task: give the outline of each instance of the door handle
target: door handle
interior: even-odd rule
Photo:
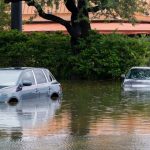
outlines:
[[[37,89],[34,91],[39,92],[39,90]]]

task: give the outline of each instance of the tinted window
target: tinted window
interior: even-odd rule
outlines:
[[[49,72],[46,68],[44,71],[47,78],[50,83],[52,81],[52,77],[51,77]]]
[[[127,79],[138,79],[143,80],[141,79],[146,80],[150,80],[150,69],[134,69],[130,70],[130,71],[127,75]]]
[[[26,72],[22,75],[22,81],[27,80],[27,81],[31,81],[33,86],[35,84],[35,80],[33,74],[33,72],[32,71],[28,71]]]
[[[46,83],[46,81],[47,83],[46,78],[42,70],[38,69],[39,70],[34,70],[35,75],[37,83],[38,84]]]

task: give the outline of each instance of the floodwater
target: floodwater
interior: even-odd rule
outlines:
[[[63,90],[63,100],[43,100],[21,101],[17,106],[12,106],[2,103],[0,105],[0,150],[150,150],[150,91],[136,91],[138,90],[130,91],[123,91],[120,86],[120,82],[115,82],[93,81],[89,82],[85,81],[70,81],[66,82],[62,82]]]

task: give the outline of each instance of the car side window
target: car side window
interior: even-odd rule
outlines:
[[[38,69],[35,69],[34,72],[37,83],[38,84],[46,83],[47,81],[45,76],[42,70]]]
[[[52,77],[50,76],[50,72],[46,69],[44,69],[44,72],[49,82],[51,82],[52,81]]]
[[[23,73],[22,78],[21,80],[24,81],[24,80],[31,81],[33,86],[34,84],[35,86],[35,80],[33,74],[33,72],[31,71],[27,71]]]

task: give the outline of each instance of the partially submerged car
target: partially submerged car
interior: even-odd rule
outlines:
[[[0,102],[5,102],[12,103],[21,101],[19,100],[45,99],[61,97],[62,92],[60,83],[57,81],[49,70],[44,68],[21,67],[16,68],[14,67],[10,67],[12,68],[0,68]]]
[[[150,67],[132,67],[128,72],[126,75],[122,75],[123,80],[122,87],[127,90],[128,89],[134,89],[139,90],[137,89],[144,90],[150,90]]]

